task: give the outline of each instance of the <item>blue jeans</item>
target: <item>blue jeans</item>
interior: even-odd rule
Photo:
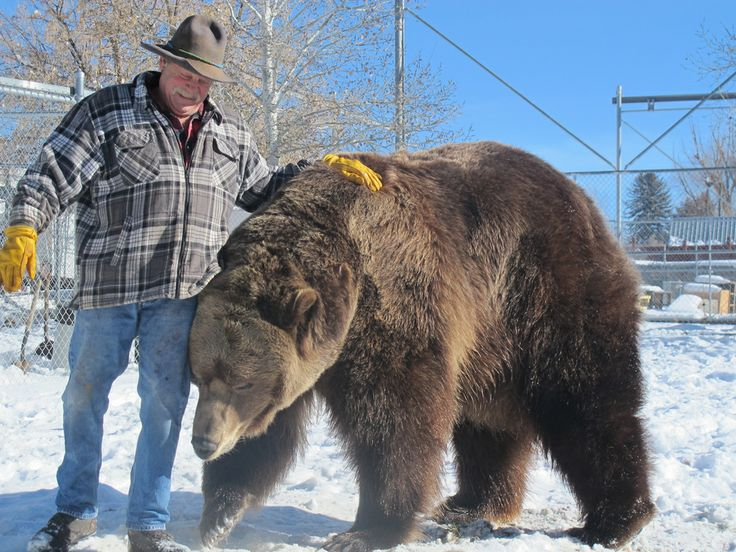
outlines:
[[[70,377],[63,395],[65,454],[57,473],[58,491],[56,502],[57,510],[82,519],[97,517],[97,494],[101,461],[101,446],[103,434],[103,417],[109,405],[109,392],[114,381],[127,367],[131,345],[135,337],[139,336],[139,371],[138,390],[141,400],[140,413],[141,427],[132,468],[128,502],[127,527],[134,530],[163,530],[170,517],[168,509],[172,468],[182,421],[190,389],[190,373],[188,361],[188,337],[196,306],[196,298],[182,300],[158,300],[118,307],[78,310],[69,350]]]

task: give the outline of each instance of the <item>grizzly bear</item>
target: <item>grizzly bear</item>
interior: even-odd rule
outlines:
[[[359,505],[353,526],[324,544],[326,551],[360,551],[391,547],[416,537],[417,514],[431,512],[439,522],[465,523],[481,517],[500,524],[520,514],[528,467],[536,445],[549,456],[575,495],[585,523],[570,533],[586,543],[617,547],[632,539],[654,514],[648,483],[650,464],[639,411],[644,397],[638,345],[638,277],[595,205],[573,182],[531,154],[492,142],[452,144],[419,153],[349,154],[383,176],[383,188],[374,193],[320,162],[302,172],[233,232],[220,254],[221,271],[201,293],[190,339],[191,375],[200,392],[193,425],[193,447],[203,460],[204,507],[200,527],[203,542],[210,546],[228,534],[246,510],[263,503],[305,444],[305,428],[315,396],[321,397],[359,483]],[[445,453],[451,442],[456,462],[458,491],[441,503],[436,502]]]

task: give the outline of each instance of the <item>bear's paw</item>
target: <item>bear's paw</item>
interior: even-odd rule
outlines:
[[[363,531],[349,531],[335,535],[329,539],[322,549],[328,552],[369,552],[375,548],[371,546],[369,537],[367,533]]]
[[[220,500],[206,501],[200,523],[200,534],[202,543],[206,547],[212,547],[228,535],[241,519],[249,502],[242,497],[236,497],[229,493],[228,495],[220,496]]]

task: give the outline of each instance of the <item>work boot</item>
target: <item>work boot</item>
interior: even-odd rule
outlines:
[[[176,542],[171,534],[162,530],[142,531],[128,530],[128,552],[191,552],[189,548]]]
[[[80,519],[64,513],[59,512],[52,516],[44,527],[32,537],[27,546],[27,552],[67,552],[69,548],[88,536],[95,534],[97,526],[96,518],[88,519]]]

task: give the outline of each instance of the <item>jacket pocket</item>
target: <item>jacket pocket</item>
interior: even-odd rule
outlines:
[[[238,150],[237,145],[232,143],[221,137],[213,136],[213,173],[216,179],[223,187],[228,188],[228,184],[232,183],[234,177],[237,173],[238,165]]]
[[[110,266],[117,266],[124,254],[124,250],[129,240],[129,235],[132,229],[133,217],[126,217],[119,235],[117,241],[115,250],[110,262]]]
[[[115,149],[120,173],[125,184],[132,185],[156,179],[159,173],[159,158],[158,149],[152,131],[143,129],[130,129],[120,133],[115,142]]]

